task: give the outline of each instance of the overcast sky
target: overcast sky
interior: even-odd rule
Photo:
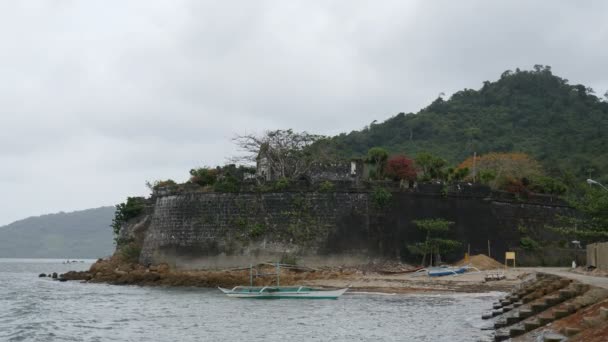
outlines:
[[[400,112],[416,112],[443,92],[450,94],[462,88],[479,88],[484,80],[495,80],[506,69],[531,69],[534,64],[551,65],[553,72],[574,82],[591,86],[601,95],[608,89],[608,2],[604,1],[278,1],[119,1],[22,0],[0,2],[0,151],[0,225],[33,215],[111,205],[122,201],[129,195],[146,195],[145,181],[170,178],[184,182],[191,167],[221,164],[236,151],[230,140],[235,133],[261,132],[267,129],[291,128],[329,135],[359,129],[374,120],[381,121]]]

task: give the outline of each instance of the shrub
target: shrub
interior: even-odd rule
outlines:
[[[201,186],[213,185],[217,181],[218,172],[216,169],[206,168],[198,168],[196,169],[191,169],[190,172],[191,177],[190,178],[190,182],[195,183]]]
[[[139,261],[139,257],[141,253],[141,248],[133,243],[129,243],[121,248],[120,251],[120,255],[123,260],[123,261],[131,263],[136,263]]]
[[[152,183],[148,182],[146,182],[146,186],[151,190],[157,190],[160,188],[170,186],[176,186],[177,184],[176,182],[171,179],[166,179],[168,180],[157,180]]]
[[[277,191],[281,191],[284,190],[289,187],[290,183],[290,180],[287,178],[281,178],[275,182],[273,186],[273,190]]]
[[[405,156],[395,156],[390,158],[387,163],[385,172],[386,176],[396,181],[406,180],[407,181],[415,181],[417,177],[417,173],[414,165],[414,161],[410,159]]]
[[[331,192],[333,191],[335,187],[333,183],[329,181],[325,181],[320,184],[319,189],[320,192]]]
[[[145,199],[138,197],[128,197],[126,202],[116,205],[115,215],[112,221],[111,227],[112,227],[116,240],[123,224],[129,220],[141,214],[145,208]]]
[[[252,226],[249,231],[249,236],[253,238],[254,238],[260,237],[265,234],[266,230],[266,227],[263,225],[258,223]]]
[[[520,245],[523,249],[531,251],[537,250],[540,248],[540,244],[536,241],[533,239],[529,237],[522,237],[520,240]]]
[[[235,178],[231,176],[227,176],[218,181],[213,185],[214,191],[219,192],[238,192],[240,189],[240,182]]]
[[[385,188],[377,187],[374,191],[372,195],[372,200],[374,204],[377,208],[384,208],[391,202],[392,198],[392,194],[387,190]]]

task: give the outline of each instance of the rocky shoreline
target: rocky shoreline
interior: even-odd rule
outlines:
[[[377,265],[362,265],[358,267],[325,267],[316,269],[304,268],[282,268],[280,278],[281,285],[303,285],[330,288],[339,288],[348,287],[353,291],[369,291],[391,293],[432,292],[468,292],[509,291],[522,282],[528,273],[508,270],[503,272],[505,279],[489,282],[484,280],[484,274],[480,273],[466,274],[454,277],[431,278],[401,271],[387,272]],[[108,259],[100,259],[92,265],[88,271],[72,271],[60,275],[59,279],[82,281],[92,283],[105,283],[117,285],[162,286],[217,287],[230,287],[250,284],[249,268],[217,270],[172,270],[168,265],[164,264],[147,267],[139,264],[126,262],[116,255]],[[255,285],[274,285],[276,277],[255,278]],[[258,265],[264,273],[271,273],[275,270],[272,265]]]

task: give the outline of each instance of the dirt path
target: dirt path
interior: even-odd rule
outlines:
[[[556,268],[540,267],[538,268],[519,268],[519,269],[552,274],[579,281],[579,282],[593,286],[600,287],[608,290],[608,277],[599,277],[580,274],[571,272],[569,268]]]

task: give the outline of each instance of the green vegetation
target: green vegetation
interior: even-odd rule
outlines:
[[[249,236],[252,238],[258,238],[262,236],[266,233],[266,226],[262,225],[264,224],[257,223],[250,227],[249,232]]]
[[[111,222],[115,212],[115,206],[104,207],[66,213],[62,212],[58,213],[26,218],[4,226],[0,227],[0,258],[83,258],[100,258],[111,254],[114,249],[112,242],[112,233],[108,227]]]
[[[147,188],[148,188],[152,191],[155,191],[163,187],[176,186],[177,184],[176,182],[170,179],[166,179],[168,180],[157,180],[153,182],[148,181],[145,183]]]
[[[370,179],[383,179],[384,177],[385,165],[387,161],[388,157],[388,153],[385,149],[378,147],[373,147],[368,150],[367,156],[367,162],[373,167],[370,171]]]
[[[319,192],[330,192],[334,191],[335,186],[334,185],[331,181],[323,181],[319,186]]]
[[[383,209],[387,207],[390,203],[392,199],[392,195],[387,189],[380,187],[376,187],[373,192],[372,195],[372,201],[375,207],[381,209]]]
[[[141,247],[137,246],[134,242],[130,241],[128,242],[123,243],[119,250],[119,254],[120,256],[124,262],[134,263],[138,263],[140,254],[141,254]]]
[[[550,176],[562,176],[567,169],[581,178],[597,177],[601,181],[608,181],[608,174],[602,171],[608,170],[608,154],[604,151],[608,143],[608,102],[602,101],[583,85],[569,85],[568,81],[552,74],[550,67],[536,65],[532,71],[506,71],[496,82],[485,82],[479,90],[466,89],[455,93],[448,99],[439,98],[416,114],[399,114],[381,123],[371,125],[362,130],[339,135],[326,142],[338,155],[345,157],[363,157],[371,147],[382,147],[392,154],[417,155],[416,162],[423,167],[423,173],[429,177],[436,162],[419,153],[425,151],[444,158],[450,163],[457,164],[476,153],[485,154],[492,152],[523,152],[538,159]]]
[[[575,239],[580,241],[584,244],[608,240],[608,191],[598,186],[592,186],[585,184],[575,188],[571,185],[572,189],[567,196],[569,203],[581,213],[576,216],[561,217],[559,224],[548,228],[570,239]]]
[[[129,220],[140,215],[143,211],[145,207],[145,199],[138,197],[128,197],[126,202],[116,205],[115,215],[112,221],[111,226],[113,230],[116,242],[118,242],[118,235],[123,224]]]
[[[420,229],[426,232],[426,241],[406,246],[412,254],[422,255],[422,265],[426,265],[426,258],[427,254],[430,255],[430,265],[433,266],[433,255],[436,255],[435,260],[440,260],[440,255],[443,253],[448,253],[457,249],[461,246],[460,242],[440,237],[440,236],[449,232],[449,227],[455,223],[453,222],[442,219],[424,219],[420,220],[414,220],[413,223]]]
[[[201,186],[207,186],[215,184],[218,174],[218,170],[209,168],[197,168],[195,169],[191,169],[190,172],[191,177],[190,178],[190,182],[197,184]]]
[[[541,248],[540,244],[535,240],[529,237],[525,236],[520,239],[520,245],[524,250],[533,251],[537,250]]]

